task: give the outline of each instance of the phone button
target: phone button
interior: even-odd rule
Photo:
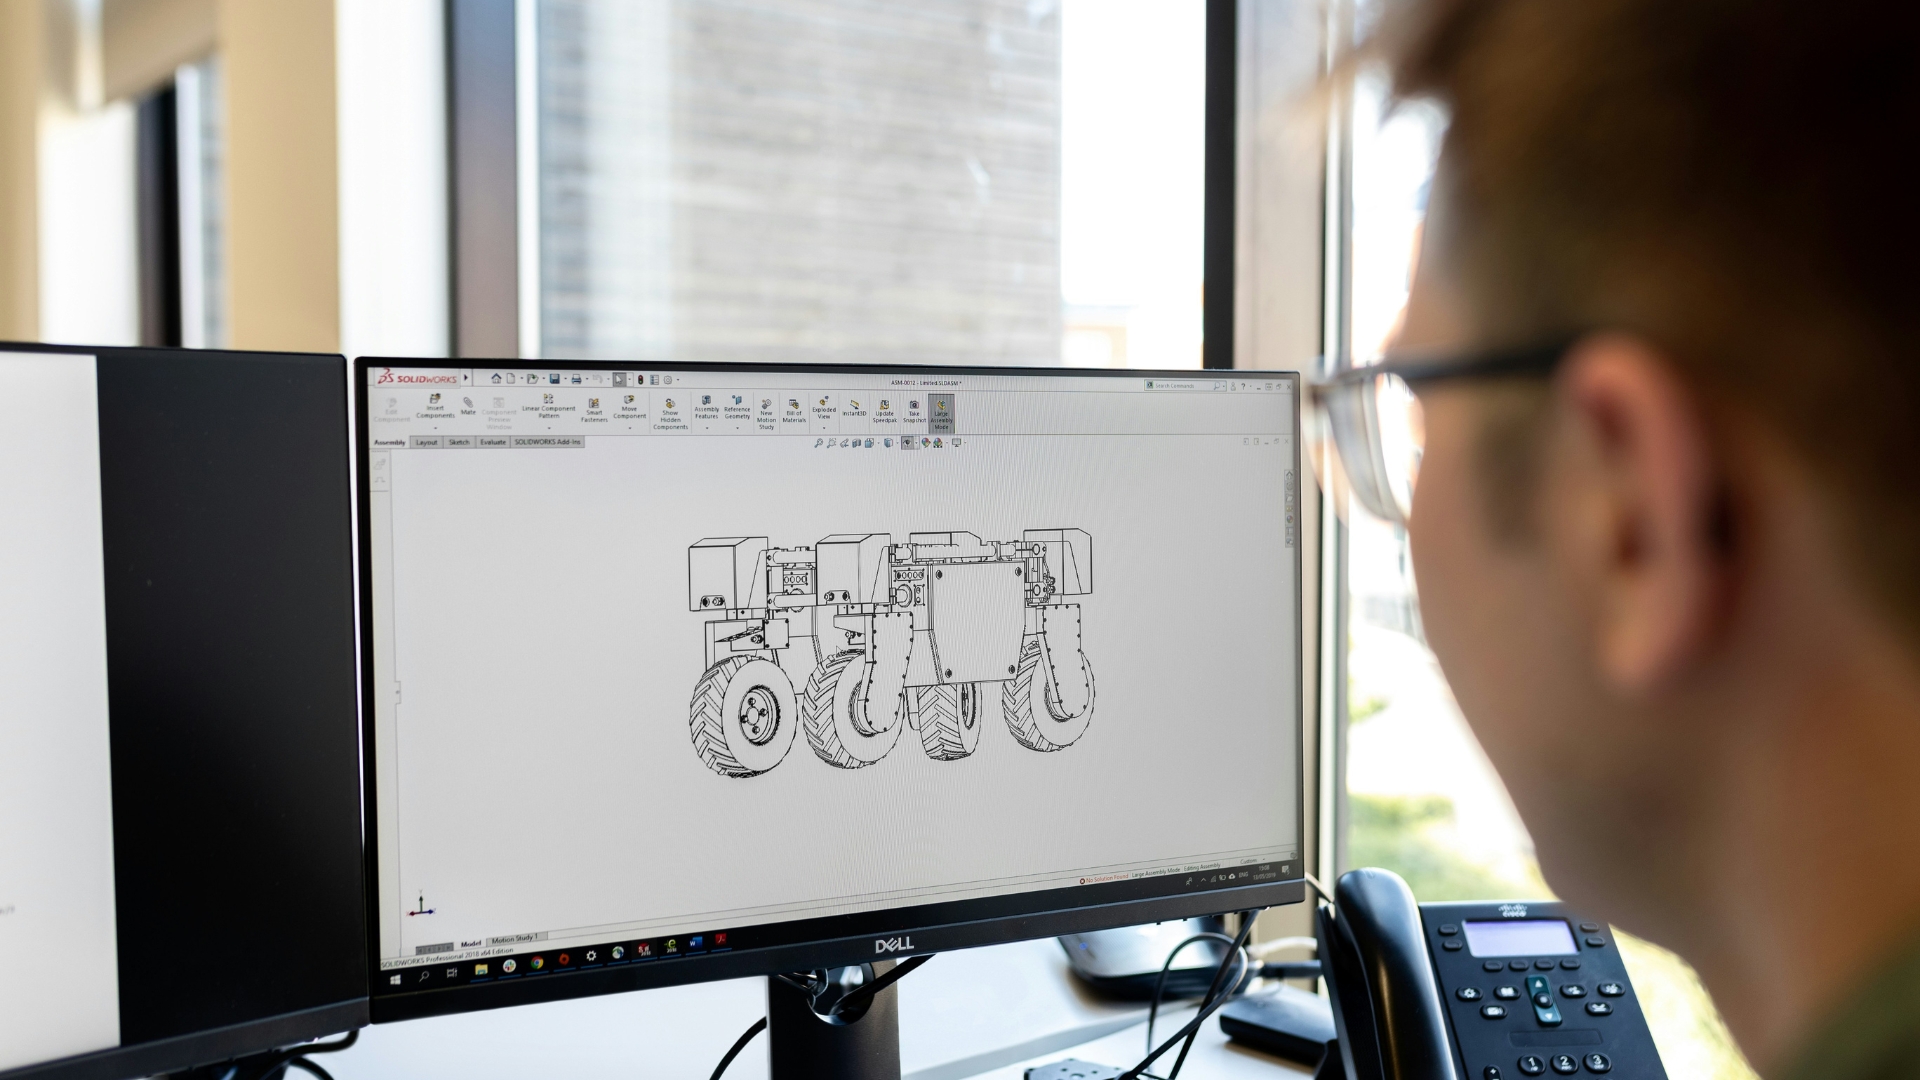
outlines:
[[[1483,995],[1482,991],[1474,987],[1461,987],[1456,990],[1456,995],[1459,1000],[1469,1002],[1480,1001]]]
[[[1506,966],[1503,961],[1495,960],[1483,961],[1483,970],[1489,973],[1496,973],[1504,971]]]
[[[1534,964],[1535,969],[1541,971],[1552,971],[1555,967],[1555,961],[1548,959],[1536,960]]]
[[[1605,946],[1606,942],[1605,938],[1598,935],[1592,935],[1585,938],[1585,943],[1588,947],[1595,948],[1600,948]]]
[[[1442,939],[1441,946],[1448,951],[1460,951],[1463,947],[1463,943],[1457,938]]]
[[[1568,998],[1581,998],[1586,996],[1587,992],[1585,988],[1578,984],[1567,984],[1562,986],[1558,989],[1561,995]]]
[[[1584,1062],[1589,1071],[1598,1074],[1608,1073],[1612,1066],[1609,1058],[1604,1054],[1596,1052],[1586,1055]]]
[[[1517,1000],[1519,996],[1519,992],[1517,988],[1512,986],[1502,986],[1495,989],[1494,993],[1495,997],[1501,1000]]]
[[[1497,1066],[1489,1065],[1483,1069],[1483,1080],[1502,1080],[1502,1072]]]
[[[1480,1011],[1483,1018],[1490,1020],[1497,1020],[1504,1019],[1507,1015],[1507,1009],[1503,1006],[1496,1004],[1483,1005]]]
[[[1520,1072],[1528,1076],[1537,1076],[1543,1074],[1546,1070],[1546,1064],[1541,1058],[1535,1055],[1527,1055],[1520,1058],[1517,1063]]]
[[[1560,967],[1565,970],[1578,970],[1581,965],[1581,961],[1576,958],[1567,958],[1560,961]]]
[[[1531,966],[1530,962],[1526,960],[1513,960],[1509,962],[1509,969],[1516,972],[1523,972],[1529,970]]]
[[[1595,1001],[1586,1003],[1585,1010],[1591,1016],[1606,1016],[1611,1015],[1613,1008],[1612,1003],[1605,1001]]]
[[[1616,997],[1624,995],[1625,989],[1621,983],[1615,982],[1603,982],[1598,985],[1597,990],[1602,996],[1611,997]]]
[[[1557,1054],[1550,1059],[1550,1065],[1554,1072],[1561,1075],[1570,1075],[1575,1073],[1579,1070],[1580,1062],[1571,1055]]]
[[[1449,924],[1441,924],[1438,928],[1438,933],[1442,936],[1452,936],[1458,933],[1458,928],[1456,924],[1447,923]]]

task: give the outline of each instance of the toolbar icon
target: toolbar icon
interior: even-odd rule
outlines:
[[[589,398],[588,407],[596,410],[600,408],[600,399],[597,397]]]
[[[514,972],[517,968],[517,962],[510,958],[502,962],[502,967],[503,973],[510,974]],[[538,958],[535,958],[535,968],[537,971],[538,962]]]
[[[665,409],[674,409],[676,406],[674,400],[668,397],[665,402]]]
[[[731,395],[733,404],[737,406],[743,404],[743,399],[742,395],[736,395]]]
[[[474,974],[476,977],[481,976],[486,976],[489,972],[489,965],[486,963],[476,963],[474,966]]]
[[[437,405],[441,402],[442,396],[440,393],[436,392],[430,395],[429,401],[430,405]]]
[[[503,379],[501,374],[496,372],[491,377],[491,383],[497,385],[502,383]]]
[[[801,407],[800,403],[797,398],[788,398],[788,408],[792,410],[799,410]]]
[[[550,373],[548,380],[550,384],[556,385],[561,382],[561,376],[557,373]]]
[[[624,397],[624,404],[630,405],[635,403],[635,395],[631,394],[626,394]]]
[[[611,958],[616,961],[623,958],[625,952],[623,947],[619,946],[615,946],[611,951]]]
[[[709,405],[712,403],[712,399],[711,395],[701,395],[701,405]]]
[[[542,397],[543,399],[543,404],[552,404],[554,401],[554,396],[550,393],[543,393]]]
[[[538,971],[543,969],[545,962],[543,957],[539,955],[535,955],[530,959],[529,964],[530,970]]]

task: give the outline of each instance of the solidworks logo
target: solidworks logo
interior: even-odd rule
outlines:
[[[910,936],[900,936],[900,937],[877,939],[875,943],[875,954],[887,954],[905,951],[911,951],[913,947]]]
[[[458,384],[458,377],[452,374],[420,375],[398,373],[386,366],[376,380],[376,385],[397,384]]]

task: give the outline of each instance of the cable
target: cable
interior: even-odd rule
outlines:
[[[1195,943],[1206,940],[1214,940],[1227,944],[1231,950],[1233,939],[1224,934],[1216,932],[1203,932],[1189,937],[1178,944],[1168,955],[1156,979],[1146,1028],[1145,1047],[1150,1052],[1153,1046],[1153,1034],[1157,1018],[1158,1008],[1162,1000],[1166,979],[1174,960],[1182,950]]]
[[[889,971],[877,977],[874,981],[847,994],[831,1007],[829,1015],[838,1016],[843,1014],[857,1002],[863,1001],[875,995],[931,959],[936,954],[928,954],[910,958],[900,963]]]
[[[935,953],[910,958],[838,1000],[828,1009],[827,1016],[838,1018],[854,1006],[871,998],[932,958]],[[768,1018],[763,1017],[748,1027],[721,1059],[709,1080],[719,1080],[731,1064],[756,1035],[768,1028]],[[812,972],[775,974],[774,978],[789,986],[806,994],[814,1001],[831,984]]]
[[[1305,880],[1328,904],[1337,906],[1334,896],[1314,875],[1303,870],[1303,876]]]
[[[719,1062],[710,1079],[719,1080],[730,1065],[754,1037],[768,1027],[768,1018],[762,1017],[749,1026],[746,1030],[734,1043]]]
[[[1317,939],[1310,936],[1289,936],[1249,945],[1247,950],[1253,959],[1264,961],[1273,954],[1291,948],[1301,948],[1309,950],[1317,950]]]
[[[1138,1080],[1143,1076],[1149,1076],[1151,1080],[1174,1080],[1187,1055],[1185,1047],[1172,1071],[1167,1078],[1156,1078],[1147,1072],[1148,1065],[1184,1039],[1190,1047],[1202,1024],[1230,1000],[1232,995],[1219,993],[1229,960],[1237,957],[1244,958],[1243,946],[1253,927],[1255,911],[1243,913],[1241,930],[1234,940],[1232,950],[1222,958],[1213,983],[1197,1014],[1177,1032],[1133,1067],[1120,1075],[1116,1080]],[[1243,965],[1236,981],[1244,977],[1245,969]]]

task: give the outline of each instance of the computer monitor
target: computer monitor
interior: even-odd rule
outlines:
[[[373,1012],[375,1022],[701,980],[810,969],[1302,900],[1299,382],[1293,373],[569,362],[357,360],[360,448]]]
[[[193,1067],[354,1028],[367,1022],[347,384],[343,357],[0,345],[0,1076],[111,1080]]]

